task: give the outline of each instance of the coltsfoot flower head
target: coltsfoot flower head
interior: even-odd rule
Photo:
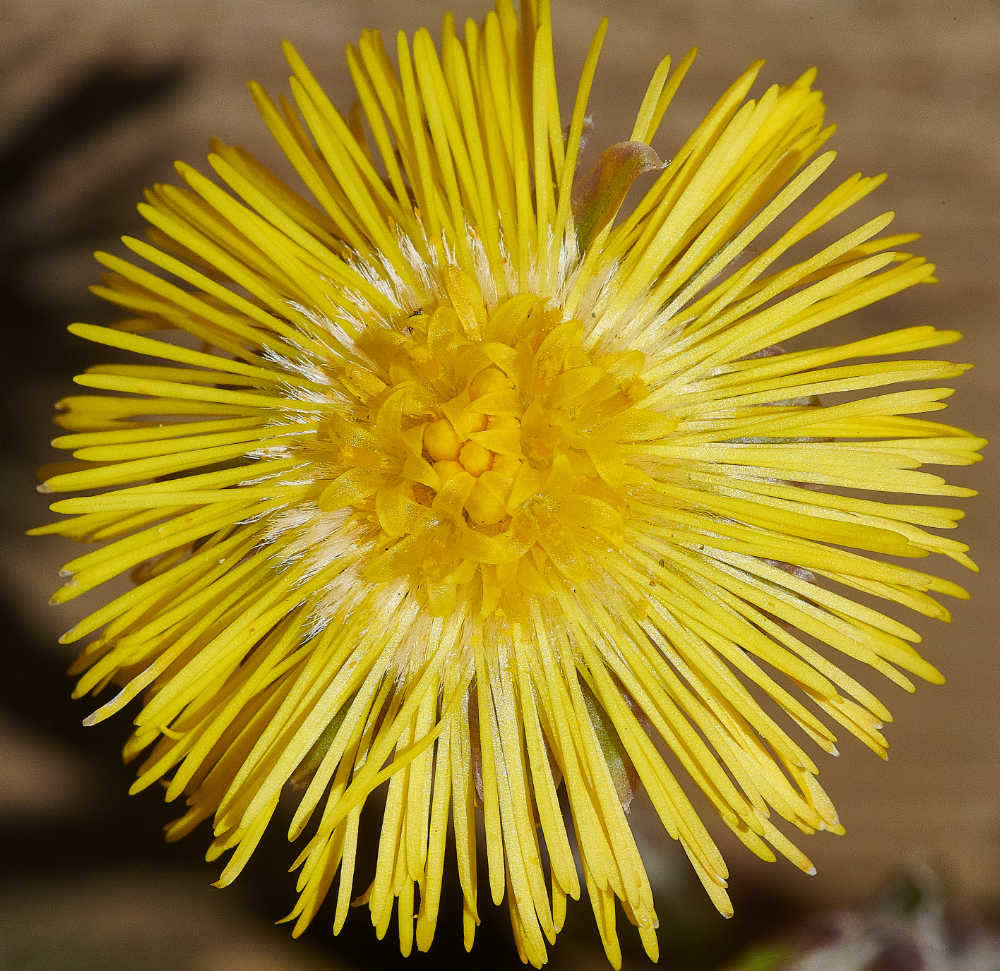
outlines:
[[[164,362],[97,366],[75,380],[102,393],[65,398],[58,420],[75,461],[44,470],[44,492],[88,491],[51,507],[72,517],[34,531],[105,543],[67,564],[62,602],[130,569],[137,585],[74,627],[64,640],[91,639],[76,664],[79,696],[116,684],[120,691],[86,720],[96,723],[141,697],[126,758],[142,758],[134,791],[161,780],[189,809],[167,831],[173,840],[213,818],[210,860],[232,850],[219,884],[229,884],[245,865],[283,798],[295,802],[289,837],[301,841],[295,933],[309,924],[336,880],[334,932],[359,893],[381,938],[396,908],[402,951],[432,944],[447,856],[455,854],[470,948],[480,908],[475,816],[484,817],[489,896],[507,901],[521,957],[540,966],[565,917],[567,899],[587,890],[610,961],[620,964],[615,899],[655,959],[657,923],[650,886],[624,810],[641,787],[723,915],[731,913],[723,859],[686,794],[699,789],[734,833],[764,860],[780,852],[808,873],[812,865],[774,822],[775,815],[805,833],[843,830],[802,741],[835,754],[834,722],[882,756],[887,709],[834,662],[843,653],[912,691],[909,675],[942,680],[914,649],[915,631],[870,605],[878,598],[946,621],[934,594],[966,595],[957,585],[896,561],[941,553],[971,568],[964,545],[940,535],[962,516],[954,509],[864,497],[865,492],[968,496],[920,467],[973,463],[983,440],[913,415],[939,410],[951,390],[910,386],[958,377],[965,365],[891,357],[954,342],[959,334],[922,326],[817,349],[782,343],[932,276],[932,266],[900,249],[916,237],[882,235],[893,215],[880,216],[815,252],[808,238],[882,181],[856,175],[815,201],[782,233],[771,229],[830,166],[823,106],[810,74],[746,100],[761,64],[741,75],[666,165],[649,145],[692,57],[656,69],[628,142],[608,148],[588,176],[576,174],[587,103],[605,25],[590,46],[567,130],[557,100],[548,3],[500,0],[481,26],[445,20],[439,49],[426,31],[397,39],[397,72],[377,31],[346,52],[360,102],[342,117],[290,45],[292,103],[250,87],[264,120],[308,191],[297,192],[244,151],[217,142],[209,159],[218,181],[178,163],[185,187],[155,186],[141,206],[151,241],[124,240],[147,267],[99,253],[110,273],[96,290],[130,315],[112,328],[73,324],[78,336]],[[385,786],[382,824],[374,873],[355,873],[360,817],[372,793]],[[637,175],[660,173],[629,216],[617,212]]]

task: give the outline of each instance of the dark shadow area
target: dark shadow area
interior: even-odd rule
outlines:
[[[0,709],[21,725],[90,761],[97,771],[100,794],[96,794],[94,810],[71,817],[30,821],[0,819],[0,845],[4,846],[2,871],[5,878],[33,876],[66,877],[91,870],[138,865],[192,866],[202,864],[204,850],[195,839],[169,846],[163,841],[158,820],[167,821],[175,815],[174,807],[163,807],[156,789],[136,797],[128,797],[128,789],[135,777],[134,767],[124,765],[118,757],[128,726],[111,721],[85,729],[80,722],[94,706],[93,699],[72,700],[72,683],[63,660],[24,628],[17,614],[6,602],[0,602],[0,627],[4,632],[5,673],[0,680]],[[206,882],[212,879],[210,870],[206,869]]]
[[[162,158],[154,145],[145,146],[123,171],[112,165],[74,197],[68,211],[39,230],[20,210],[35,203],[48,169],[89,143],[143,115],[171,104],[190,77],[192,68],[182,61],[155,67],[96,64],[34,111],[0,144],[0,332],[5,340],[0,373],[23,377],[51,373],[67,374],[84,365],[88,348],[65,333],[65,324],[80,315],[100,323],[116,319],[116,311],[81,290],[78,305],[58,304],[28,273],[33,264],[50,253],[79,249],[81,259],[90,259],[89,250],[139,223],[134,208],[143,188],[162,167]]]

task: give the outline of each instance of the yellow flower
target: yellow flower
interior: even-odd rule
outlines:
[[[347,52],[360,106],[343,118],[290,45],[293,104],[251,88],[265,122],[309,192],[298,194],[246,152],[217,142],[209,161],[220,183],[178,163],[186,188],[155,186],[141,207],[152,242],[124,241],[152,270],[99,253],[110,274],[96,291],[131,315],[112,328],[73,324],[80,337],[168,363],[95,366],[75,381],[104,393],[64,399],[55,443],[76,461],[45,470],[44,492],[88,491],[51,507],[74,517],[34,531],[105,543],[67,564],[63,602],[131,569],[137,585],[71,629],[66,642],[97,634],[76,662],[77,695],[120,686],[91,724],[142,698],[125,757],[144,756],[133,792],[160,780],[190,807],[167,831],[174,840],[214,817],[210,860],[232,849],[220,886],[241,872],[289,787],[300,789],[288,838],[302,838],[295,933],[312,920],[339,870],[334,932],[359,891],[381,938],[397,901],[401,950],[432,943],[451,827],[469,948],[479,916],[475,818],[482,807],[491,900],[507,899],[521,957],[540,966],[573,898],[586,887],[610,961],[619,966],[615,898],[655,959],[657,923],[650,886],[624,811],[640,786],[723,914],[731,914],[724,861],[684,791],[700,790],[735,834],[758,856],[812,866],[773,821],[772,812],[803,832],[843,830],[799,734],[835,754],[832,720],[884,756],[886,708],[833,662],[841,652],[912,691],[906,672],[939,683],[941,675],[913,649],[917,633],[869,605],[875,597],[947,621],[932,593],[966,596],[957,585],[896,562],[939,552],[972,568],[964,545],[927,530],[955,527],[959,510],[858,497],[858,491],[971,496],[919,467],[973,463],[983,440],[912,415],[939,410],[950,389],[863,391],[957,377],[965,365],[885,358],[954,342],[960,335],[921,325],[837,347],[779,343],[933,276],[929,263],[898,250],[915,236],[880,236],[893,216],[882,215],[814,253],[806,239],[882,182],[856,175],[773,229],[833,161],[813,73],[746,101],[760,63],[737,79],[668,165],[648,146],[693,56],[657,67],[628,142],[608,149],[588,177],[576,177],[587,100],[606,23],[589,49],[567,132],[557,99],[548,2],[499,0],[481,27],[446,17],[439,51],[426,30],[397,40],[398,75],[377,31]],[[369,797],[387,783],[375,874],[354,874],[360,817]],[[630,184],[650,168],[660,173],[631,215],[614,220]]]

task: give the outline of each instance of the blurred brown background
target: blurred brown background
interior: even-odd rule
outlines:
[[[353,913],[340,940],[332,939],[325,909],[303,942],[269,924],[292,906],[291,852],[278,833],[232,889],[210,890],[219,866],[202,863],[207,831],[166,848],[159,827],[178,813],[153,791],[128,798],[132,772],[118,761],[128,726],[122,719],[84,730],[89,702],[70,702],[66,652],[55,638],[102,597],[56,609],[46,604],[68,552],[57,540],[26,540],[23,531],[50,518],[30,471],[50,460],[51,408],[97,351],[65,335],[69,321],[109,322],[115,314],[85,291],[98,277],[93,248],[121,249],[117,236],[143,232],[134,207],[145,184],[171,178],[174,157],[200,164],[212,134],[276,158],[243,84],[251,76],[276,93],[288,83],[279,41],[293,40],[341,108],[353,101],[342,48],[366,27],[438,30],[444,4],[393,0],[0,0],[0,420],[3,424],[0,589],[4,669],[0,682],[0,969],[143,969],[237,971],[396,966],[395,927],[379,945],[364,910]],[[759,0],[751,7],[734,1],[552,0],[565,120],[586,47],[602,14],[612,18],[590,105],[597,146],[625,138],[657,59],[698,45],[701,51],[654,144],[665,159],[751,59],[767,58],[761,84],[790,81],[815,64],[841,156],[823,183],[827,191],[855,171],[891,173],[889,182],[842,223],[844,231],[885,208],[898,212],[894,229],[922,231],[918,250],[937,263],[940,280],[826,328],[822,343],[898,326],[927,323],[964,330],[967,340],[943,353],[976,363],[943,419],[995,438],[1000,360],[995,318],[1000,299],[1000,135],[1000,5],[994,0]],[[887,765],[848,736],[839,759],[821,758],[822,779],[849,832],[844,839],[820,835],[800,841],[820,870],[811,880],[784,862],[767,867],[723,835],[738,915],[729,924],[716,917],[666,839],[652,825],[641,829],[658,895],[666,967],[713,968],[737,947],[810,910],[863,900],[885,876],[916,853],[936,862],[959,895],[991,913],[1000,905],[1000,761],[997,756],[998,496],[989,455],[986,464],[948,472],[950,479],[981,490],[959,532],[984,572],[963,576],[941,564],[938,571],[967,585],[973,600],[955,605],[950,627],[919,619],[925,654],[949,676],[945,687],[922,686],[914,697],[866,675],[895,716]],[[505,913],[487,905],[475,951],[465,958],[456,926],[443,919],[433,951],[404,965],[411,969],[448,964],[482,968],[516,966]],[[552,955],[556,967],[606,967],[582,901]],[[482,19],[486,4],[460,0],[453,12]],[[640,967],[646,960],[629,949],[625,961]]]

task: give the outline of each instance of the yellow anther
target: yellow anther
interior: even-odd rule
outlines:
[[[493,525],[500,522],[506,514],[504,503],[481,482],[477,482],[465,504],[465,508],[472,520],[479,525]]]
[[[488,417],[484,414],[468,411],[464,414],[466,414],[468,433],[477,432],[486,430],[488,426]]]
[[[494,453],[478,444],[471,441],[462,446],[459,458],[462,467],[475,477],[492,468]]]
[[[506,390],[511,386],[506,376],[497,367],[489,367],[480,372],[473,379],[469,388],[470,399],[474,400],[484,395],[495,391]]]
[[[457,461],[453,460],[442,460],[434,463],[433,467],[440,478],[443,486],[445,482],[459,473],[465,471],[464,467]]]
[[[455,429],[445,417],[429,424],[424,433],[424,445],[433,460],[457,460],[461,449],[461,444]]]

